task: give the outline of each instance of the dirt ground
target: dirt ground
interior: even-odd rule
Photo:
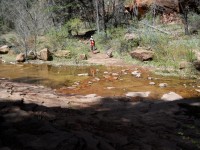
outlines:
[[[115,65],[113,66],[117,66],[128,65],[122,60],[117,58],[111,57],[110,59],[106,53],[100,53],[94,54],[90,52],[89,55],[89,59],[85,61],[90,64],[106,65],[107,66],[111,66]]]

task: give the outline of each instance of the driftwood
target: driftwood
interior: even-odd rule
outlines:
[[[148,23],[140,22],[141,23],[144,25],[145,25],[156,30],[165,34],[171,35],[173,34],[168,32],[155,27],[147,24]]]

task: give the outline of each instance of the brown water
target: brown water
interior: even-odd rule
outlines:
[[[144,69],[137,70],[142,73],[141,78],[137,78],[132,75],[131,72],[138,69],[134,67],[115,67],[93,66],[57,66],[57,67],[45,64],[41,65],[27,64],[18,64],[14,65],[6,64],[0,64],[0,78],[6,78],[11,80],[14,82],[21,82],[33,84],[42,85],[56,89],[60,93],[69,95],[78,94],[84,94],[82,95],[91,94],[96,94],[102,96],[124,96],[128,92],[144,92],[151,91],[150,97],[155,98],[160,98],[162,95],[171,91],[175,92],[185,98],[194,97],[199,97],[200,95],[195,89],[200,89],[200,83],[196,80],[184,79],[176,77],[167,77],[159,76],[152,74]],[[164,88],[160,88],[158,84],[167,82],[168,86]],[[89,76],[79,76],[79,74],[84,74],[89,72]],[[155,82],[155,85],[149,85],[149,82]],[[117,76],[111,75],[113,73],[117,73]],[[148,77],[152,77],[152,80],[149,80]]]

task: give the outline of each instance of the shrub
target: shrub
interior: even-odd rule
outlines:
[[[54,27],[50,29],[46,35],[48,39],[49,43],[48,44],[50,45],[47,45],[53,49],[53,50],[62,49],[66,46],[66,38],[68,35],[68,31],[66,27],[67,26],[61,26],[63,27],[59,28]]]
[[[80,29],[80,27],[81,27],[83,23],[82,22],[79,18],[73,18],[71,19],[67,22],[66,26],[70,34],[73,34],[71,33],[72,31],[76,33],[77,36]]]

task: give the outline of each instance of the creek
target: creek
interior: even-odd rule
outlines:
[[[0,64],[0,78],[5,78],[10,80],[13,82],[17,82],[28,83],[37,85],[41,85],[55,89],[59,93],[69,95],[82,95],[95,94],[101,96],[125,96],[126,93],[131,92],[150,92],[150,98],[155,99],[160,99],[164,93],[174,92],[180,95],[184,98],[199,97],[200,83],[198,80],[189,79],[185,79],[180,77],[169,77],[159,76],[152,73],[143,68],[129,67],[126,66],[122,67],[88,66],[54,66],[46,64],[42,64],[38,65],[34,64]],[[134,71],[141,73],[141,77],[136,77],[131,73]],[[165,83],[168,85],[165,87],[160,87],[159,84],[161,83]],[[150,82],[154,84],[152,86]]]

